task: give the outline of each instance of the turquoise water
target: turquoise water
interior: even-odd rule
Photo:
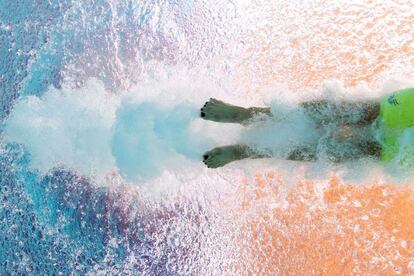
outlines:
[[[247,1],[141,1],[119,0],[65,1],[56,0],[22,1],[0,0],[0,274],[71,274],[220,275],[240,266],[241,260],[250,260],[256,245],[241,244],[247,239],[241,228],[250,230],[251,218],[257,218],[256,210],[240,214],[242,200],[237,192],[244,179],[269,168],[282,172],[299,172],[286,180],[288,186],[303,174],[324,181],[335,171],[357,182],[361,174],[371,174],[364,163],[352,163],[349,168],[312,163],[309,174],[305,165],[273,160],[256,160],[242,161],[219,170],[207,170],[200,161],[203,152],[215,146],[244,141],[261,149],[276,146],[285,150],[284,155],[299,141],[308,143],[315,140],[314,124],[303,120],[302,114],[290,114],[287,124],[264,124],[259,128],[244,128],[234,125],[226,126],[202,121],[198,118],[199,107],[212,96],[235,104],[263,106],[277,100],[274,110],[280,111],[294,103],[325,96],[335,99],[368,98],[370,91],[363,85],[351,94],[335,82],[315,91],[289,91],[284,83],[302,84],[298,79],[283,79],[290,74],[288,63],[299,53],[299,63],[307,59],[312,42],[295,50],[290,46],[296,36],[307,42],[308,17],[316,24],[329,27],[332,23],[326,18],[319,22],[325,7],[314,7],[318,16],[312,16],[312,6],[280,1],[263,6]],[[341,15],[335,24],[341,30],[366,22],[356,22],[351,14],[350,18]],[[265,229],[259,237],[248,237],[254,241],[269,240]],[[275,78],[270,93],[264,86],[267,78]],[[362,41],[365,32],[356,31],[355,41]],[[335,57],[328,68],[338,66]],[[273,45],[265,52],[260,46]],[[380,96],[376,89],[370,97]],[[347,51],[354,51],[340,41]],[[280,53],[286,58],[278,62]],[[272,64],[271,69],[264,66],[267,62]]]
[[[118,175],[139,184],[139,178],[158,175],[168,162],[177,163],[177,159],[164,161],[173,154],[192,160],[201,153],[190,150],[188,138],[185,129],[196,113],[192,104],[183,114],[176,108],[146,104],[141,100],[134,104],[124,104],[118,110],[119,118],[113,127],[115,111],[123,96],[115,96],[145,80],[163,77],[169,69],[161,69],[179,64],[193,66],[199,57],[211,55],[211,49],[201,50],[202,39],[192,39],[190,20],[194,21],[193,1],[170,2],[142,1],[13,1],[0,1],[0,93],[1,97],[0,114],[2,125],[0,160],[0,274],[64,275],[104,272],[110,274],[155,274],[170,275],[197,272],[197,260],[188,253],[197,243],[197,231],[186,231],[185,227],[195,226],[195,220],[201,213],[194,207],[188,208],[185,203],[171,205],[167,202],[160,203],[139,195],[126,205],[120,186],[106,179],[117,163],[122,168]],[[155,131],[147,131],[148,124],[139,125],[150,136],[143,139],[157,140],[157,147],[148,150],[148,141],[130,152],[128,135],[135,136],[136,129],[128,130],[128,121],[139,122],[143,115],[158,118],[161,113],[164,119],[144,118],[155,124]],[[194,244],[175,244],[171,240],[183,230],[189,238],[194,234]],[[190,40],[198,57],[186,55],[180,47]],[[141,93],[137,91],[135,97],[144,94],[150,102],[152,91]],[[154,154],[156,148],[159,156],[146,163],[149,154]],[[87,85],[91,77],[96,85],[92,87]],[[139,117],[140,110],[150,108],[150,112],[143,112]],[[185,224],[181,230],[173,225]],[[117,135],[108,135],[114,128]],[[179,212],[186,209],[185,218]],[[141,153],[147,149],[147,157]]]

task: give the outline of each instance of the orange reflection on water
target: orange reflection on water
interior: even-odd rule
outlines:
[[[244,180],[239,192],[243,201],[241,213],[249,222],[246,228],[246,238],[251,245],[246,249],[243,271],[247,271],[251,274],[271,275],[275,273],[279,275],[300,275],[307,274],[340,275],[359,274],[363,273],[389,275],[414,273],[414,194],[411,186],[398,187],[392,184],[355,185],[341,182],[338,178],[332,178],[323,184],[305,180],[299,182],[292,188],[285,188],[282,178],[273,172],[257,174],[254,180]]]
[[[414,78],[414,1],[367,1],[331,2],[321,1],[300,5],[278,5],[273,1],[261,0],[259,5],[252,5],[246,15],[259,26],[243,32],[228,49],[237,59],[235,70],[236,83],[246,88],[252,95],[266,87],[277,85],[287,86],[291,91],[305,91],[311,89],[319,89],[326,80],[340,80],[346,87],[353,87],[364,82],[373,88],[382,88],[384,80],[396,78]],[[233,52],[236,47],[242,48],[240,52]]]
[[[334,177],[327,180],[300,180],[292,186],[286,183],[287,179],[280,172],[258,173],[254,179],[243,179],[239,192],[243,204],[234,219],[239,222],[245,238],[240,246],[242,259],[236,266],[243,273],[266,275],[328,275],[373,274],[377,275],[414,274],[414,195],[412,183],[382,183],[379,179],[362,184],[345,183]],[[289,91],[302,93],[320,89],[327,80],[339,81],[348,89],[365,83],[374,90],[382,89],[385,81],[392,79],[414,79],[414,2],[406,0],[380,1],[314,1],[310,3],[287,5],[267,0],[258,0],[246,9],[245,15],[254,28],[243,30],[233,44],[228,45],[226,55],[234,58],[233,70],[234,82],[248,98],[257,98],[268,88],[276,89],[285,88]]]

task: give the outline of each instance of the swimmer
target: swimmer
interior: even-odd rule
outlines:
[[[376,100],[361,102],[337,102],[326,100],[313,101],[301,103],[299,107],[314,121],[316,126],[332,124],[336,126],[337,132],[332,138],[334,142],[329,149],[329,144],[326,152],[328,160],[335,162],[344,162],[365,157],[386,161],[392,160],[397,155],[399,150],[398,139],[404,129],[414,126],[414,87],[397,91],[386,97]],[[246,126],[255,123],[257,118],[272,119],[273,115],[270,108],[260,107],[254,107],[246,108],[232,105],[216,99],[209,99],[201,109],[200,115],[202,119],[224,123],[238,123]],[[231,162],[248,158],[272,158],[272,153],[258,152],[253,148],[243,144],[235,144],[215,148],[203,154],[203,163],[210,168],[216,168],[221,167]],[[299,146],[291,150],[285,159],[296,161],[314,161],[318,159],[317,144]],[[360,129],[375,129],[368,134],[358,135]]]

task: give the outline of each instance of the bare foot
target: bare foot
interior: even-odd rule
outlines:
[[[207,101],[201,109],[201,117],[207,120],[226,123],[243,123],[247,121],[252,118],[252,113],[251,109],[236,106],[228,104],[216,99],[211,98],[209,101]]]
[[[249,157],[246,146],[236,145],[231,145],[229,146],[218,147],[206,152],[203,156],[203,163],[207,165],[207,167],[212,168],[216,168],[221,167],[233,161],[244,159]]]

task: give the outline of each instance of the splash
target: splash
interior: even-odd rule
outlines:
[[[198,118],[198,108],[184,101],[168,106],[159,101],[143,100],[134,100],[129,93],[118,96],[108,93],[100,82],[90,81],[87,86],[77,89],[65,88],[61,90],[52,89],[40,97],[30,96],[21,99],[15,106],[5,125],[4,134],[7,142],[23,144],[30,154],[32,168],[40,171],[45,174],[54,169],[60,167],[72,169],[85,175],[102,177],[116,170],[128,181],[137,181],[141,179],[158,176],[164,171],[170,169],[178,171],[186,166],[186,162],[197,161],[209,145],[208,139],[192,127],[192,122]]]
[[[198,115],[198,109],[185,104],[181,104],[174,107],[161,107],[151,101],[138,104],[123,103],[116,115],[117,119],[114,126],[114,131],[112,139],[112,153],[116,160],[116,164],[120,168],[121,174],[129,180],[136,180],[143,177],[157,176],[164,170],[177,170],[189,165],[188,160],[199,162],[201,155],[206,149],[207,142],[201,135],[190,130],[191,121],[196,119]]]
[[[273,157],[280,159],[286,159],[290,152],[302,145],[314,144],[318,141],[319,137],[317,132],[316,125],[298,106],[290,105],[281,101],[277,102],[273,102],[271,108],[271,118],[256,118],[253,122],[242,134],[241,141],[259,153],[263,153],[270,152]]]
[[[85,87],[75,88],[51,89],[42,96],[26,96],[18,101],[6,122],[4,130],[5,141],[24,145],[31,157],[31,167],[45,174],[59,167],[67,168],[89,176],[97,176],[101,179],[109,174],[118,173],[127,181],[134,182],[160,176],[163,172],[170,171],[179,173],[201,164],[200,159],[204,152],[216,146],[239,143],[247,145],[257,152],[269,154],[276,160],[289,159],[292,152],[304,147],[310,147],[310,154],[320,161],[318,170],[328,170],[330,162],[340,160],[349,163],[349,169],[355,165],[354,160],[372,157],[360,151],[356,144],[375,136],[375,123],[366,126],[353,128],[352,139],[339,139],[338,134],[342,130],[341,119],[354,124],[363,118],[366,111],[363,106],[350,95],[343,91],[342,97],[332,95],[328,101],[317,108],[305,108],[306,104],[318,104],[317,100],[306,102],[298,102],[288,94],[278,95],[277,100],[271,100],[271,116],[261,116],[253,119],[248,127],[234,126],[204,121],[199,118],[199,104],[204,96],[192,97],[190,89],[185,86],[187,79],[177,86],[171,79],[165,84],[152,84],[116,94],[108,92],[102,83],[96,80],[90,80]],[[408,161],[406,146],[409,142],[401,143],[401,155],[398,160]],[[340,111],[343,101],[350,103],[344,110]],[[410,132],[406,132],[401,139],[409,140]],[[370,170],[369,166],[364,166],[365,170]],[[238,167],[238,163],[231,165]],[[403,171],[396,166],[399,172]]]
[[[214,142],[190,147],[211,147],[248,140],[256,147],[264,149],[274,146],[279,150],[297,146],[292,141],[321,139],[309,132],[312,122],[297,124],[294,119],[278,126],[263,123],[259,136],[254,132],[259,129],[192,121],[190,112],[212,96],[234,104],[270,106],[274,99],[285,105],[280,93],[302,102],[322,98],[329,98],[343,90],[340,99],[357,100],[378,97],[381,86],[384,93],[413,85],[397,85],[394,79],[413,79],[413,2],[408,0],[327,2],[271,1],[206,1],[110,0],[75,1],[65,0],[37,1],[0,1],[0,44],[5,46],[0,55],[0,118],[8,118],[6,126],[14,141],[24,144],[31,157],[14,144],[5,144],[1,133],[0,176],[0,274],[17,274],[123,274],[173,275],[256,274],[413,274],[413,224],[412,183],[400,179],[394,169],[384,172],[383,167],[368,168],[355,161],[347,167],[316,163],[308,164],[269,160],[244,160],[217,170],[207,170],[191,158],[199,152],[177,146],[173,139],[186,141],[188,132],[210,137]],[[138,155],[126,150],[135,146],[156,151],[136,133],[138,128],[165,150],[155,155]],[[126,183],[129,178],[150,178],[148,187]],[[169,187],[167,194],[154,198],[150,192],[162,184]],[[159,172],[159,176],[138,176],[142,165]],[[190,119],[190,125],[180,135],[161,121],[180,128],[189,122],[176,117]],[[181,88],[177,90],[177,71],[182,69],[187,77]],[[90,78],[98,79],[104,84],[91,89]],[[196,87],[194,79],[200,76],[206,81]],[[172,80],[162,87],[158,84],[163,77]],[[402,142],[411,143],[411,134],[407,132]],[[138,123],[138,113],[149,119]],[[115,137],[123,142],[113,147]],[[187,113],[176,106],[188,106]],[[127,139],[136,137],[137,145]],[[367,178],[358,177],[368,171]],[[105,188],[94,185],[104,182]]]
[[[4,131],[6,141],[24,144],[31,156],[31,166],[45,174],[53,168],[61,166],[77,170],[86,175],[95,172],[99,174],[110,170],[116,165],[110,150],[111,127],[115,120],[115,112],[118,104],[118,100],[105,92],[101,85],[92,83],[87,87],[77,90],[68,89],[60,90],[52,89],[41,97],[31,96],[23,98],[15,105],[12,113],[7,120]]]

